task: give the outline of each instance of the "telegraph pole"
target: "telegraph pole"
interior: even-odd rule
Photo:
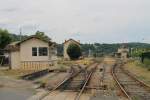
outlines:
[[[20,42],[22,39],[22,31],[21,26],[19,30],[20,32]]]

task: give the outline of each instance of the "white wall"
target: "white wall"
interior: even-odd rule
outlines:
[[[23,61],[45,61],[49,60],[49,44],[41,40],[34,38],[31,39],[26,41],[22,43],[21,42],[20,49],[20,60]],[[32,47],[47,47],[48,49],[48,56],[37,56],[39,55],[35,56],[32,56]]]
[[[19,51],[14,51],[16,52],[12,52],[10,53],[11,59],[11,68],[14,69],[18,69],[20,66],[20,55]]]
[[[70,43],[70,41],[68,41],[68,42],[64,44],[64,54],[63,55],[65,59],[70,59],[67,53],[67,49]]]

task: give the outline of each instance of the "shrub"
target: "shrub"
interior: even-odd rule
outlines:
[[[73,43],[69,45],[67,49],[67,53],[69,56],[71,60],[73,60],[78,59],[81,55],[81,48],[78,46],[80,45],[74,44]]]

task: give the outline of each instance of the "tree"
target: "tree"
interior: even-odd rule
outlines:
[[[37,31],[35,34],[35,35],[43,40],[48,41],[52,40],[47,36],[47,34],[46,36],[44,32]]]
[[[10,34],[10,35],[12,42],[19,41],[20,41],[20,35],[14,34]],[[21,40],[24,40],[28,38],[30,36],[25,35],[21,35]]]
[[[145,58],[146,58],[150,59],[150,52],[144,52],[146,53],[142,53],[141,56],[141,62],[143,63]]]
[[[0,29],[0,49],[4,49],[6,45],[10,43],[11,42],[11,38],[9,32],[6,30]]]
[[[73,43],[69,45],[67,49],[67,53],[69,56],[71,60],[75,60],[79,58],[81,55],[81,48],[76,44]]]

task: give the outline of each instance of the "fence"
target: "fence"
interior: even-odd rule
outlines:
[[[26,70],[42,70],[50,68],[52,66],[53,66],[58,62],[55,60],[51,60],[53,61],[21,61],[21,69]]]

